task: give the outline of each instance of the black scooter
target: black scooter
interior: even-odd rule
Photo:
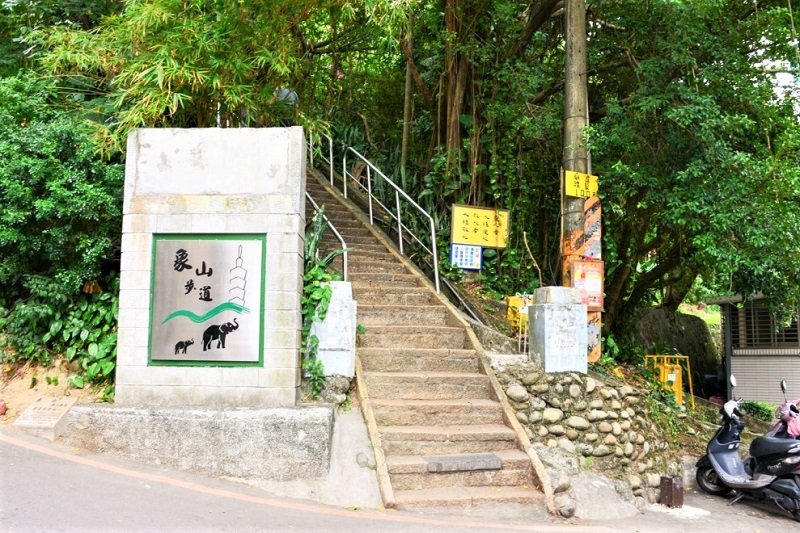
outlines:
[[[725,495],[733,490],[737,493],[730,503],[734,504],[745,496],[758,501],[770,501],[786,512],[790,513],[795,520],[800,522],[800,440],[765,436],[755,438],[750,447],[750,456],[745,465],[738,452],[744,427],[739,408],[742,398],[729,400],[722,408],[723,423],[707,446],[707,454],[697,462],[696,481],[701,490],[713,495]],[[731,383],[734,388],[736,384],[735,377],[731,375]]]

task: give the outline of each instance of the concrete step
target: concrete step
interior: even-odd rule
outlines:
[[[449,426],[445,425],[429,426],[380,426],[379,431],[384,452],[388,455],[429,455],[479,453],[493,452],[514,447],[516,443],[516,435],[514,431],[504,425],[496,424],[486,424],[482,425],[461,425]]]
[[[357,220],[352,211],[347,206],[343,205],[337,200],[326,200],[326,214],[331,218],[339,220]]]
[[[378,399],[371,399],[373,410],[377,423],[381,425],[434,425],[438,424],[455,425],[482,424],[503,424],[503,418],[502,405],[498,402],[491,399],[422,400]]]
[[[360,305],[383,304],[396,305],[427,305],[438,301],[433,297],[433,293],[425,287],[420,286],[416,287],[377,287],[363,284],[358,286],[353,285],[353,290],[354,298],[358,301]]]
[[[367,328],[365,333],[360,336],[360,342],[359,346],[367,348],[380,347],[387,348],[398,347],[421,348],[465,348],[466,334],[463,327],[441,326],[373,326]]]
[[[492,399],[492,391],[488,377],[484,374],[474,373],[442,372],[365,372],[365,380],[369,390],[371,399],[431,400],[478,399]]]
[[[340,222],[336,221],[331,221],[336,229],[344,236],[348,238],[365,237],[370,237],[374,238],[374,236],[370,230],[365,227],[361,226],[355,227],[349,227]]]
[[[435,325],[447,325],[450,315],[448,309],[442,305],[425,305],[413,306],[360,304],[358,308],[359,323],[369,326],[374,325],[414,325],[418,324]]]
[[[408,273],[407,269],[402,263],[395,261],[377,261],[367,260],[358,256],[350,256],[348,251],[348,258],[349,270],[354,273]]]
[[[367,287],[373,289],[379,289],[386,286],[401,287],[420,287],[419,279],[416,275],[388,272],[369,273],[363,272],[355,272],[351,274],[354,290],[358,283],[358,288]]]
[[[326,211],[326,215],[328,219],[334,226],[339,231],[343,233],[352,231],[355,232],[369,233],[369,230],[358,220],[350,218],[346,218],[343,216],[332,216]],[[314,212],[312,210],[306,212],[306,219],[307,221],[311,219]]]
[[[335,225],[337,221],[352,220],[357,220],[352,213],[347,207],[343,206],[337,202],[333,203],[334,202],[325,201],[321,202],[317,199],[314,200],[320,205],[325,205],[325,214]],[[308,218],[308,208],[306,211],[306,215]],[[312,213],[315,210],[311,209]]]
[[[370,232],[366,227],[360,220],[342,215],[337,217],[329,216],[329,218],[334,225],[341,231],[351,231],[362,230],[365,232]]]
[[[347,236],[343,235],[348,247],[348,256],[354,258],[362,258],[369,261],[397,261],[395,257],[389,253],[386,247],[382,244],[369,244],[361,243],[355,244],[347,241]],[[336,239],[327,239],[320,244],[321,249],[340,248],[342,244]]]
[[[342,236],[349,246],[352,244],[355,247],[360,244],[380,244],[376,237],[371,234],[357,234],[355,235],[348,232],[339,230]],[[333,232],[327,232],[323,235],[322,242],[339,242],[335,238],[331,236]]]
[[[360,348],[358,352],[364,372],[376,371],[391,372],[450,372],[481,373],[481,365],[475,350],[467,349],[419,349],[400,347],[391,348]]]
[[[333,214],[340,215],[351,212],[336,199],[322,194],[316,194],[312,192],[311,195],[317,205],[324,209],[325,214],[330,218]],[[311,203],[307,201],[306,208],[306,215],[316,210]]]
[[[373,262],[393,262],[399,264],[401,264],[396,257],[392,254],[384,247],[381,251],[367,250],[362,249],[358,246],[348,250],[349,257],[352,261]]]
[[[387,457],[386,461],[392,486],[396,490],[415,490],[431,488],[464,486],[462,487],[489,486],[521,486],[531,484],[531,464],[528,455],[517,449],[510,448],[488,453],[433,456],[397,455]],[[450,459],[468,469],[443,472],[429,472],[429,463]],[[483,469],[487,456],[500,463],[500,468]]]
[[[397,508],[409,510],[441,507],[472,508],[491,504],[498,505],[503,504],[544,505],[544,498],[542,493],[532,488],[516,487],[447,487],[415,490],[398,490],[394,492]]]
[[[358,258],[362,258],[369,261],[384,261],[397,262],[397,259],[389,251],[385,245],[381,244],[365,244],[361,243],[357,244],[348,243],[348,251],[349,257]]]

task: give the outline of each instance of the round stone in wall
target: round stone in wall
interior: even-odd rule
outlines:
[[[518,403],[522,403],[528,400],[530,396],[526,389],[520,385],[516,384],[509,387],[506,392],[507,396],[513,401]]]

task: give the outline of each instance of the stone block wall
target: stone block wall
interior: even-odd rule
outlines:
[[[517,417],[550,473],[555,491],[566,493],[570,487],[570,477],[587,470],[599,471],[619,481],[618,492],[632,499],[656,501],[661,474],[680,470],[680,466],[669,461],[669,445],[660,434],[660,429],[649,419],[643,391],[579,373],[546,373],[535,363],[527,362],[507,365],[497,371],[497,376]]]

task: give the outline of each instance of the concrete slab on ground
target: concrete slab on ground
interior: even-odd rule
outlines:
[[[333,407],[328,405],[265,409],[141,408],[94,404],[75,406],[68,414],[68,426],[62,438],[66,444],[90,451],[123,455],[131,459],[181,470],[198,472],[213,476],[221,476],[284,480],[321,477],[328,473],[333,425]]]
[[[14,426],[36,436],[40,436],[52,441],[64,431],[67,426],[67,413],[75,403],[77,397],[65,396],[57,398],[42,396],[28,406],[14,422]]]
[[[347,411],[336,411],[331,450],[330,469],[328,475],[321,478],[286,481],[247,479],[243,480],[269,493],[287,497],[311,500],[331,505],[352,508],[379,508],[383,505],[377,480],[374,456],[361,411],[355,407]]]
[[[605,477],[587,472],[583,472],[571,478],[571,492],[576,501],[576,517],[586,519],[603,520],[615,518],[622,518],[636,516],[639,512],[633,504],[621,498],[615,489],[614,484]]]

